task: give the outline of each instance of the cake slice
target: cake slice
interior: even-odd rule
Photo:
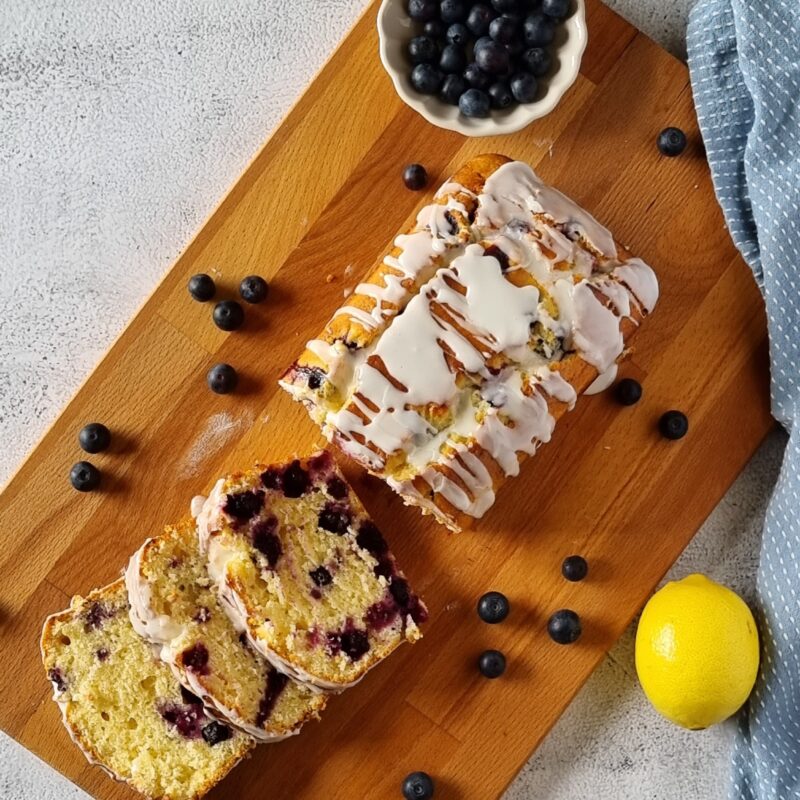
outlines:
[[[170,670],[131,626],[125,582],[121,579],[106,587],[91,592],[86,598],[74,597],[69,608],[48,618],[43,627],[41,647],[44,665],[68,732],[90,762],[149,797],[161,800],[191,800],[205,795],[254,745],[254,740],[207,716],[200,699],[183,689]]]
[[[222,607],[208,575],[205,556],[201,554],[194,521],[185,521],[178,525],[167,527],[163,535],[148,540],[130,560],[125,576],[131,610],[130,618],[135,630],[150,642],[159,646],[162,660],[169,665],[180,683],[200,698],[212,713],[259,740],[274,741],[296,734],[306,720],[317,717],[326,704],[327,696],[282,674],[253,649],[246,637],[236,630]]]
[[[245,630],[253,646],[281,670],[299,680],[336,692],[353,684],[404,641],[420,638],[419,624],[427,618],[426,608],[410,589],[384,539],[328,453],[324,451],[309,458],[266,467],[261,466],[219,480],[201,508],[197,520],[201,546],[207,552],[209,570],[236,628]]]
[[[391,248],[279,381],[306,408],[330,441],[397,491],[407,503],[417,505],[454,531],[485,515],[505,478],[518,474],[521,461],[550,439],[556,422],[600,375],[614,369],[629,341],[658,300],[658,283],[650,266],[631,256],[595,218],[555,189],[543,183],[528,165],[492,153],[469,160],[419,213],[411,232],[396,237]]]

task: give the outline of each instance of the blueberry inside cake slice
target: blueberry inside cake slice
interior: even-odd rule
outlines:
[[[148,540],[132,558],[124,575],[131,606],[131,621],[135,630],[150,642],[160,646],[161,657],[171,668],[181,684],[200,698],[213,713],[259,740],[274,741],[296,734],[307,719],[318,716],[327,701],[326,696],[278,671],[252,647],[246,637],[236,630],[222,607],[207,572],[206,558],[200,551],[194,521],[186,521],[174,527],[169,526],[161,536]]]
[[[150,798],[169,800],[195,800],[210,790],[254,745],[253,740],[207,715],[200,699],[181,687],[169,668],[158,659],[149,645],[134,631],[129,619],[129,606],[123,579],[91,593],[86,598],[74,597],[69,609],[49,617],[44,624],[41,642],[43,661],[69,734],[91,762]]]
[[[209,572],[236,627],[245,629],[255,648],[286,673],[318,687],[338,692],[357,681],[405,640],[414,641],[420,637],[419,624],[427,619],[427,610],[398,569],[387,544],[326,450],[309,458],[238,473],[219,480],[197,516],[201,546],[208,554]]]

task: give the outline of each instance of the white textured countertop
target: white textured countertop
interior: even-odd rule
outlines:
[[[0,30],[0,431],[0,484],[7,479],[134,313],[360,12],[362,0],[130,0],[126,3],[97,3],[93,0],[4,0]],[[726,787],[730,723],[705,732],[683,732],[660,719],[647,705],[635,680],[630,630],[601,666],[509,790],[508,800],[723,798]],[[701,570],[749,595],[757,559],[761,517],[778,469],[784,439],[777,433],[771,436],[673,569],[675,576]],[[70,800],[87,796],[0,733],[0,797],[9,800]],[[687,0],[615,0],[610,4],[678,55],[682,55]]]

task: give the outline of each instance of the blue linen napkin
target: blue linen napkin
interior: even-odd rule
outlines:
[[[731,797],[737,800],[787,800],[800,797],[800,507],[800,426],[795,424],[800,388],[800,0],[700,0],[691,13],[687,40],[693,93],[717,196],[734,241],[752,269],[765,298],[770,338],[772,413],[790,434],[781,474],[767,510],[757,578],[756,614],[762,639],[762,664],[756,688],[741,718],[733,755]]]

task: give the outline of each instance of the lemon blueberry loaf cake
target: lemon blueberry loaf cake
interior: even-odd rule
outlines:
[[[558,191],[542,183],[529,166],[496,154],[474,157],[441,188],[432,203],[421,210],[411,233],[398,236],[389,252],[282,377],[280,384],[305,405],[328,439],[374,474],[383,478],[410,504],[416,504],[455,531],[486,513],[505,477],[518,474],[520,461],[550,439],[557,419],[574,405],[577,396],[624,355],[627,341],[658,300],[658,283],[652,270],[641,259],[632,258],[594,218]]]
[[[169,665],[180,683],[203,701],[212,713],[259,740],[274,741],[298,733],[304,721],[318,715],[325,705],[327,697],[281,673],[253,649],[246,637],[236,630],[222,607],[207,572],[206,557],[200,552],[195,523],[191,521],[168,527],[162,535],[148,540],[131,559],[125,574],[133,627],[143,637],[159,647],[162,660]]]
[[[167,800],[192,800],[205,794],[255,745],[252,739],[207,716],[200,699],[183,689],[170,670],[131,626],[125,584],[122,580],[72,600],[70,608],[45,620],[41,642],[43,661],[68,732],[90,762],[149,797]]]
[[[209,572],[236,627],[245,630],[254,647],[282,671],[321,689],[340,691],[358,681],[363,675],[404,641],[420,638],[419,626],[427,617],[427,611],[397,567],[387,544],[326,450],[309,458],[238,473],[219,480],[196,517],[201,546],[208,554]]]

